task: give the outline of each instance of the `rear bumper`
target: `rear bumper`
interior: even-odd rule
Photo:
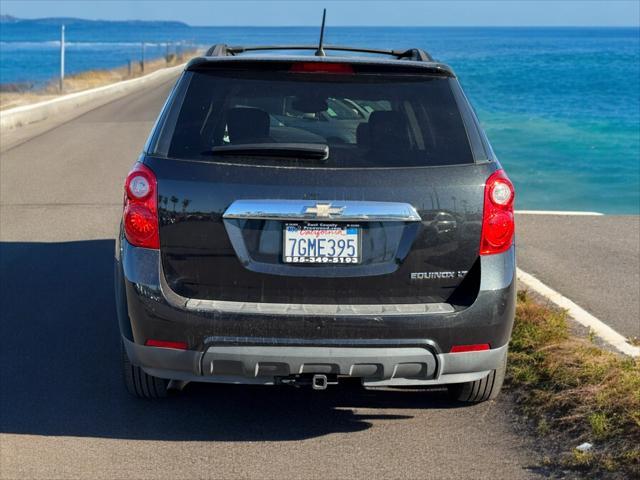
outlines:
[[[180,380],[243,383],[273,383],[275,377],[308,372],[347,375],[362,377],[365,384],[438,384],[464,382],[479,379],[498,366],[506,352],[515,314],[515,253],[513,247],[505,253],[481,258],[480,290],[474,303],[463,310],[455,310],[448,304],[402,305],[382,310],[345,306],[323,311],[303,305],[245,304],[238,302],[196,301],[177,296],[165,283],[158,251],[133,247],[121,237],[116,250],[116,287],[117,309],[121,332],[131,361],[155,376]],[[186,342],[190,350],[183,351],[143,346],[150,338]],[[452,345],[490,343],[491,351],[448,354]]]
[[[498,368],[507,353],[507,345],[486,351],[457,353],[434,353],[430,346],[400,347],[365,346],[335,347],[218,345],[209,347],[205,351],[177,350],[145,346],[123,339],[126,351],[132,363],[140,366],[148,373],[157,377],[175,380],[188,381],[271,385],[277,383],[278,378],[301,374],[326,374],[360,378],[365,386],[419,385],[442,385],[472,381],[483,378],[492,370]]]

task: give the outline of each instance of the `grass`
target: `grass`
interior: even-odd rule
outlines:
[[[535,301],[527,292],[521,291],[518,295],[518,303],[512,341],[510,348],[507,384],[515,392],[517,401],[525,414],[534,420],[537,434],[555,444],[559,453],[545,463],[559,467],[576,469],[594,476],[598,475],[640,478],[640,360],[621,356],[598,347],[593,342],[593,334],[583,338],[571,334],[566,312]],[[583,442],[593,443],[593,448],[585,453],[574,449]]]
[[[105,70],[92,70],[65,77],[63,93],[71,93],[97,87],[140,76],[167,67],[179,64],[198,53],[194,51],[185,53],[178,56],[172,54],[167,57],[145,62],[144,73],[138,62],[134,63],[130,73],[128,66]],[[11,108],[18,106],[47,100],[60,95],[59,86],[56,80],[38,90],[30,89],[10,88],[0,92],[0,110]]]

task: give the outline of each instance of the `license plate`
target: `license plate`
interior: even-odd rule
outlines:
[[[347,225],[323,223],[307,223],[305,224],[285,224],[284,230],[283,261],[287,263],[352,264],[360,263],[360,228],[356,225]]]

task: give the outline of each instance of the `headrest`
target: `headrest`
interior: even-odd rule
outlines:
[[[369,139],[372,149],[408,149],[410,145],[408,126],[406,118],[402,113],[394,111],[376,111],[371,113],[369,120]]]
[[[260,109],[247,107],[230,108],[227,112],[227,125],[229,138],[231,143],[248,143],[268,137],[270,129],[270,118],[268,113]]]
[[[369,148],[369,126],[367,122],[362,122],[357,126],[355,134],[356,134],[356,143],[359,147],[364,148]]]

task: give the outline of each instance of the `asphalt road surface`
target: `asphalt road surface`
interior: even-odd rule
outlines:
[[[521,269],[537,277],[546,284],[570,299],[626,337],[640,337],[640,216],[582,216],[548,215],[517,215],[517,262]]]
[[[121,211],[122,181],[136,158],[171,85],[167,83],[160,88],[130,95],[47,131],[46,125],[39,125],[37,137],[4,140],[0,164],[0,427],[0,478],[240,478],[437,478],[441,479],[486,478],[520,479],[538,477],[534,467],[540,460],[530,440],[520,434],[507,394],[498,401],[464,408],[449,402],[442,392],[421,390],[365,390],[354,387],[316,392],[286,388],[192,385],[180,394],[159,403],[136,400],[124,392],[119,367],[119,341],[113,301],[113,256],[115,231]],[[520,244],[526,244],[526,228],[521,224]],[[527,248],[521,245],[520,263]]]

